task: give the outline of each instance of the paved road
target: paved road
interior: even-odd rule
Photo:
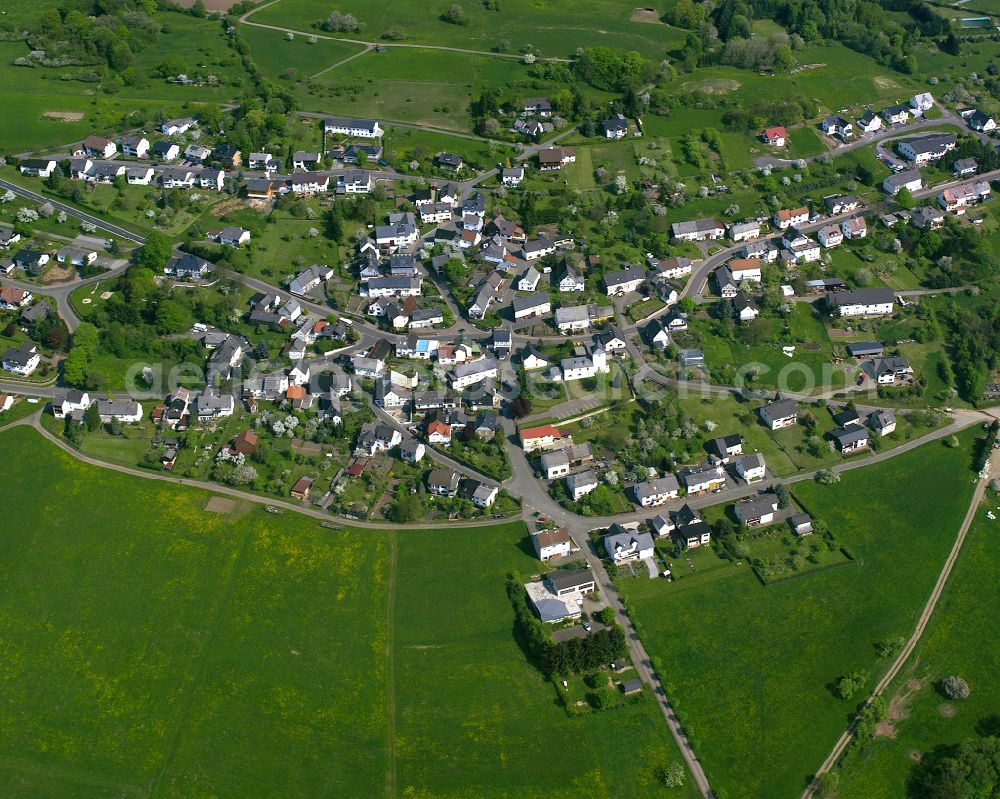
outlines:
[[[522,498],[526,516],[533,510],[540,512],[566,528],[585,558],[608,605],[614,609],[616,621],[625,631],[630,656],[640,678],[653,692],[662,713],[701,794],[708,799],[714,796],[707,778],[687,735],[671,707],[663,687],[641,642],[599,555],[591,547],[588,531],[602,525],[567,511],[547,495],[541,483],[535,479],[532,467],[517,441],[516,425],[507,410],[502,417],[503,431],[508,440],[508,450],[514,475],[506,484],[508,493]]]
[[[27,189],[5,180],[0,180],[0,188],[5,189],[25,198],[41,203],[49,203],[52,207],[69,215],[90,223],[119,237],[138,244],[142,244],[144,239],[137,234],[85,212]]]
[[[915,629],[904,648],[879,682],[863,707],[862,712],[868,708],[874,699],[882,694],[896,677],[909,658],[923,634],[941,596],[960,553],[969,529],[976,515],[984,496],[990,473],[995,471],[1000,464],[1000,456],[995,450],[991,457],[986,476],[978,480],[966,515],[961,525],[950,553],[944,564],[926,604],[919,618]],[[860,718],[860,712],[838,740],[830,754],[816,772],[816,778],[832,769],[852,739]],[[812,799],[818,787],[815,779],[803,793],[801,799]]]
[[[40,412],[12,423],[6,427],[24,425],[31,426],[52,443],[75,458],[90,465],[145,479],[174,483],[262,505],[267,505],[302,514],[323,521],[341,521],[348,526],[375,530],[396,529],[399,525],[365,522],[353,519],[341,519],[327,512],[315,509],[310,505],[263,497],[216,483],[186,478],[176,477],[164,472],[144,470],[103,461],[83,454],[43,427],[40,422]],[[510,518],[476,520],[476,526],[489,526],[510,523]],[[431,524],[406,525],[407,529],[440,529],[445,523],[438,522]]]

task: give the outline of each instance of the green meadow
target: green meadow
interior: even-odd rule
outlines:
[[[830,687],[841,676],[861,669],[872,675],[868,688],[888,664],[877,660],[873,644],[889,637],[910,634],[963,519],[973,487],[970,452],[974,431],[960,434],[962,446],[953,450],[936,441],[880,464],[844,473],[840,484],[828,488],[811,481],[794,485],[795,499],[816,518],[823,520],[855,558],[852,564],[763,587],[746,565],[672,585],[662,581],[630,581],[623,586],[629,610],[689,731],[713,787],[732,799],[797,798],[850,720],[856,703],[836,698]]]
[[[998,502],[995,496],[987,498],[971,528],[960,556],[924,636],[903,671],[886,692],[895,710],[890,734],[877,736],[861,755],[846,760],[841,771],[840,796],[845,799],[895,795],[901,791],[914,764],[914,753],[923,754],[940,745],[952,745],[977,736],[997,713],[997,693],[1000,689],[1000,641],[995,632],[995,615],[988,611],[1000,602],[1000,562],[997,538],[1000,522],[985,515],[989,509],[996,515]],[[962,676],[971,686],[968,700],[951,702],[938,691],[937,682],[951,675]]]
[[[571,718],[559,704],[554,688],[528,663],[512,634],[512,609],[504,591],[507,573],[530,577],[538,567],[519,524],[425,531],[324,530],[315,520],[292,513],[273,516],[251,502],[208,510],[211,493],[86,466],[23,427],[0,433],[0,476],[8,506],[0,552],[0,639],[6,665],[0,691],[0,793],[9,797],[303,797],[575,797],[585,790],[594,797],[658,795],[656,769],[680,758],[651,695],[611,711]],[[692,787],[668,795],[694,798]]]
[[[626,0],[597,0],[585,4],[575,0],[557,0],[543,3],[530,0],[505,0],[497,10],[490,10],[480,3],[462,3],[467,24],[457,25],[444,22],[441,18],[451,4],[401,4],[392,0],[348,0],[336,6],[336,10],[354,15],[363,27],[359,32],[326,35],[377,42],[385,31],[394,26],[402,27],[406,34],[405,43],[433,44],[473,50],[490,51],[502,40],[509,44],[509,51],[516,53],[529,44],[549,57],[568,57],[579,47],[605,46],[621,51],[636,50],[651,58],[660,58],[683,45],[685,32],[664,24],[653,14],[650,22],[631,21],[637,5]],[[252,22],[321,33],[314,25],[327,17],[334,7],[319,5],[312,0],[283,0],[252,14]]]

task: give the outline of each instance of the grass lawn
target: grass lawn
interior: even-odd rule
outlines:
[[[983,608],[995,607],[1000,598],[1000,561],[998,557],[997,534],[1000,522],[986,517],[986,509],[998,510],[995,496],[986,500],[970,530],[961,555],[921,642],[886,694],[906,715],[894,722],[895,737],[877,737],[862,754],[845,762],[841,771],[840,799],[863,799],[867,797],[899,795],[914,763],[910,752],[925,753],[936,746],[955,744],[977,735],[977,726],[997,711],[996,697],[1000,687],[1000,637],[996,636],[995,614],[981,612]],[[971,687],[970,698],[962,702],[949,702],[936,688],[936,682],[952,674],[964,677]],[[943,712],[947,703],[957,712],[948,716]]]
[[[958,529],[971,493],[970,448],[974,432],[961,434],[962,448],[948,449],[937,441],[874,467],[847,472],[838,486],[824,487],[812,482],[795,484],[794,496],[810,513],[826,522],[837,538],[853,552],[856,564],[763,587],[748,569],[723,571],[720,579],[699,581],[680,593],[663,580],[623,587],[631,614],[639,623],[644,643],[655,659],[714,787],[734,799],[765,796],[775,799],[797,796],[847,724],[854,704],[835,698],[828,686],[841,675],[860,669],[875,675],[887,665],[876,662],[873,644],[890,636],[909,634]]]
[[[587,6],[586,20],[582,19],[577,6],[564,0],[540,4],[525,0],[511,0],[494,11],[474,3],[463,4],[467,20],[465,25],[448,24],[439,18],[448,6],[401,5],[390,0],[346,1],[337,7],[341,12],[353,14],[363,26],[361,32],[341,34],[347,38],[377,42],[384,31],[394,25],[402,26],[408,35],[405,41],[487,51],[492,50],[502,39],[509,42],[509,51],[516,53],[526,44],[531,44],[547,56],[570,57],[578,47],[605,46],[620,51],[637,50],[654,59],[662,58],[667,52],[680,47],[684,41],[684,31],[659,23],[632,22],[631,18],[636,6],[627,0],[596,0]],[[307,31],[319,31],[312,26],[329,15],[329,9],[310,0],[285,0],[274,6],[266,7],[251,17],[252,21]]]
[[[363,45],[320,39],[313,43],[309,43],[306,36],[297,36],[289,42],[285,33],[251,26],[240,26],[240,35],[249,47],[254,64],[269,78],[280,81],[285,85],[291,85],[300,80],[305,80],[338,62],[364,49]]]
[[[507,572],[530,576],[539,565],[511,534],[519,525],[460,531],[445,530],[399,535],[394,627],[398,796],[504,798],[590,795],[598,797],[653,796],[662,792],[653,779],[652,768],[679,758],[649,695],[641,703],[573,719],[557,703],[552,684],[530,665],[511,636],[511,612],[502,586]],[[540,756],[539,734],[552,741],[571,741],[556,759]],[[693,787],[670,792],[669,796],[697,796]]]
[[[212,493],[122,475],[82,464],[23,427],[1,434],[0,477],[8,503],[0,578],[0,635],[8,649],[0,723],[0,785],[5,796],[79,798],[215,796],[376,796],[577,797],[583,789],[598,797],[650,795],[656,785],[655,769],[680,758],[651,696],[610,712],[572,718],[560,707],[552,685],[528,663],[511,633],[512,611],[503,586],[508,571],[528,578],[539,568],[520,524],[420,532],[330,530],[292,512],[276,516],[238,500],[229,514],[205,510]],[[539,745],[539,731],[571,744],[554,760]],[[695,797],[692,787],[672,796]]]
[[[823,153],[826,148],[816,129],[810,126],[804,126],[789,130],[789,156],[803,158]]]

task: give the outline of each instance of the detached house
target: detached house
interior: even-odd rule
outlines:
[[[372,120],[341,117],[327,117],[324,121],[324,132],[328,135],[340,135],[359,138],[379,138],[383,135],[383,131],[378,122]]]
[[[791,399],[778,399],[762,406],[759,410],[759,415],[769,429],[776,430],[796,424],[798,410],[797,403]]]
[[[891,196],[896,196],[901,189],[905,188],[911,192],[917,191],[922,188],[923,184],[921,173],[917,169],[900,172],[884,178],[882,186],[884,191]]]
[[[535,533],[532,537],[532,542],[539,560],[544,562],[553,558],[566,557],[570,555],[573,550],[573,542],[565,527],[554,530],[546,530]]]
[[[626,563],[652,557],[654,552],[653,538],[650,534],[627,529],[616,523],[609,529],[609,533],[604,537],[603,542],[606,553],[616,564]]]
[[[788,134],[786,128],[778,126],[765,129],[761,137],[765,144],[776,147],[784,147],[788,139]]]
[[[149,155],[150,143],[145,137],[135,136],[127,136],[122,141],[122,149],[125,156],[137,158],[145,158]]]
[[[608,297],[623,295],[635,291],[645,282],[646,274],[641,267],[631,267],[624,270],[608,273],[603,277]]]
[[[990,116],[979,110],[973,110],[969,112],[963,112],[963,115],[969,128],[978,132],[989,132],[995,130],[997,126],[995,120]]]
[[[957,146],[957,137],[952,134],[932,134],[898,141],[897,148],[899,154],[907,160],[918,166],[924,165],[941,159],[950,151]]]
[[[624,139],[628,132],[628,123],[625,117],[620,113],[615,113],[611,118],[602,122],[602,129],[606,138],[616,140]]]
[[[862,116],[856,121],[860,132],[865,133],[872,133],[878,131],[882,126],[882,118],[869,107]]]
[[[99,400],[97,402],[98,411],[101,421],[107,423],[116,420],[125,423],[137,423],[142,419],[143,411],[140,403],[132,399],[120,400]]]
[[[728,234],[731,240],[735,243],[751,240],[759,237],[761,233],[761,223],[756,221],[747,221],[749,222],[734,223],[730,224],[728,230]]]
[[[869,444],[868,430],[864,427],[859,425],[851,425],[847,427],[838,428],[831,431],[830,436],[839,451],[845,455],[867,448]]]
[[[675,223],[672,224],[672,236],[679,241],[698,241],[715,240],[723,237],[726,229],[712,218],[703,218],[695,220]]]
[[[908,121],[911,111],[909,104],[899,104],[885,108],[880,113],[881,116],[888,125],[897,125],[906,123]]]
[[[656,478],[632,485],[632,492],[637,503],[643,507],[658,506],[678,497],[680,488],[677,478],[670,473],[661,478]]]
[[[57,166],[57,162],[53,159],[38,158],[23,159],[20,163],[20,172],[25,175],[47,178],[51,176]]]
[[[705,463],[700,465],[684,467],[678,474],[679,480],[689,494],[701,493],[719,488],[724,488],[726,483],[726,475],[722,465]]]
[[[735,469],[738,475],[748,483],[752,483],[764,479],[766,471],[766,466],[764,456],[758,453],[754,453],[739,458],[735,462]]]
[[[92,135],[87,137],[82,144],[82,149],[85,155],[92,157],[107,158],[113,157],[117,151],[117,145],[111,140],[101,137]]]
[[[778,509],[778,497],[772,493],[766,493],[748,500],[737,503],[734,508],[735,515],[743,527],[750,528],[769,524],[774,521],[775,514]]]
[[[552,446],[557,442],[562,440],[563,436],[559,429],[551,425],[544,425],[539,427],[525,428],[520,431],[520,436],[523,450],[527,454],[542,449],[546,449]]]
[[[33,373],[40,363],[40,355],[35,345],[30,342],[25,342],[19,346],[8,348],[4,353],[0,362],[4,370],[16,375],[27,376]]]
[[[871,288],[852,291],[839,291],[831,292],[826,295],[826,302],[832,314],[844,317],[869,316],[880,316],[891,315],[894,310],[894,296],[891,288]]]
[[[576,162],[576,153],[574,148],[568,147],[551,147],[540,150],[537,155],[540,171],[547,171],[558,170],[564,165]]]
[[[809,210],[805,206],[793,209],[783,209],[776,212],[773,219],[774,224],[779,230],[784,230],[790,227],[801,225],[809,221]]]

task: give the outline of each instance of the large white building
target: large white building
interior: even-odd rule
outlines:
[[[361,138],[380,138],[383,134],[383,130],[377,121],[364,119],[357,119],[342,117],[327,117],[324,121],[324,130],[327,135],[342,135]]]

